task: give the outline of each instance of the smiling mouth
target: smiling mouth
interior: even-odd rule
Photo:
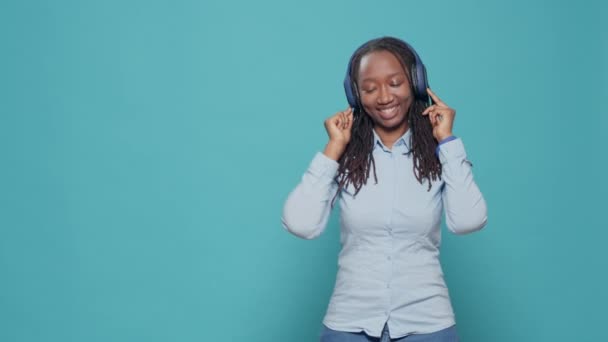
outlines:
[[[399,110],[400,105],[396,105],[388,108],[378,110],[378,112],[381,118],[385,120],[387,120],[391,119],[397,115]]]

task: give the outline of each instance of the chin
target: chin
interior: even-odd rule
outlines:
[[[403,118],[386,121],[382,120],[376,122],[376,124],[386,129],[387,130],[392,130],[400,128],[405,125],[407,121],[405,117]]]

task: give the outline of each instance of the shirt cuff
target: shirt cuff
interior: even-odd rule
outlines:
[[[452,139],[452,142],[448,144],[443,144],[439,150],[438,148],[438,157],[442,165],[452,160],[466,160],[467,157],[464,145],[461,139]]]
[[[438,157],[439,155],[439,149],[441,145],[447,142],[457,139],[457,137],[452,135],[448,137],[443,139],[443,140],[439,142],[436,148],[436,150],[435,152]]]

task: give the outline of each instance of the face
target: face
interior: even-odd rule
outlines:
[[[360,99],[364,109],[370,116],[378,127],[385,130],[392,130],[407,127],[407,115],[409,108],[413,101],[413,96],[409,82],[404,70],[399,61],[393,54],[387,51],[375,51],[366,55],[361,59],[357,82]]]

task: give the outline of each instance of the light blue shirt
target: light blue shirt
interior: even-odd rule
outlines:
[[[487,209],[485,200],[473,178],[472,163],[468,160],[462,140],[454,137],[443,142],[437,151],[442,167],[442,179],[433,181],[429,192],[427,178],[420,184],[414,176],[412,154],[406,154],[410,149],[411,130],[408,130],[389,150],[374,131],[375,142],[373,151],[378,181],[376,185],[371,169],[368,181],[355,197],[352,185],[342,191],[338,198],[340,210],[340,241],[342,246],[338,258],[338,269],[334,288],[323,322],[330,329],[352,332],[364,331],[371,336],[380,337],[384,324],[388,323],[391,338],[399,338],[410,334],[434,332],[455,324],[454,314],[439,258],[441,239],[441,213],[445,209],[447,228],[455,234],[471,233],[485,227],[487,220]],[[331,201],[338,188],[336,180],[338,163],[318,151],[298,184],[291,192],[285,202],[282,215],[282,225],[288,232],[305,239],[317,238],[325,229],[331,212]]]

